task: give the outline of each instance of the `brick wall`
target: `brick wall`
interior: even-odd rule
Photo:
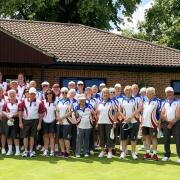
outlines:
[[[156,89],[157,96],[158,96],[163,99],[164,95],[164,91],[165,87],[170,86],[171,80],[180,80],[180,73],[176,73],[148,72],[137,72],[117,71],[113,71],[83,70],[57,69],[45,69],[45,74],[44,79],[48,81],[52,84],[58,82],[59,84],[59,78],[62,77],[81,77],[106,78],[108,87],[109,86],[113,86],[115,83],[119,82],[124,88],[124,86],[129,84],[130,85],[134,83],[144,83],[148,85],[149,86],[154,86]],[[0,69],[4,74],[8,74],[15,75],[19,73],[19,72],[23,72],[27,75],[32,75],[33,79],[37,81],[39,86],[40,85],[41,75],[40,68],[34,68],[30,66],[31,67],[25,68],[21,67],[15,68],[5,67]]]

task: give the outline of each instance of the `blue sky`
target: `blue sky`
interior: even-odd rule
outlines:
[[[142,0],[140,4],[138,5],[137,9],[134,13],[131,20],[132,20],[132,22],[128,22],[126,17],[124,20],[124,25],[121,24],[120,27],[123,29],[134,29],[132,30],[137,31],[137,25],[138,21],[142,21],[144,20],[145,10],[150,8],[151,7],[154,0]],[[115,30],[112,31],[116,33],[117,33],[117,32],[116,28]]]

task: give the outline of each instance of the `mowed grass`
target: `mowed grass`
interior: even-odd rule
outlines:
[[[59,179],[66,180],[64,179],[72,180],[76,179],[81,180],[81,179],[88,180],[88,179],[93,180],[99,179],[106,180],[106,179],[111,180],[118,179],[129,180],[127,179],[134,180],[180,180],[180,164],[176,164],[177,157],[175,147],[175,145],[171,145],[172,153],[171,161],[167,162],[162,162],[160,159],[157,163],[151,160],[146,161],[142,159],[143,151],[139,151],[139,160],[131,160],[131,157],[129,156],[124,160],[119,160],[119,152],[112,159],[108,159],[105,157],[100,159],[97,156],[99,152],[97,152],[94,156],[86,158],[83,157],[78,159],[73,156],[69,159],[65,159],[56,157],[44,157],[40,155],[34,158],[26,158],[11,156],[9,157],[0,155],[0,179],[4,180],[9,179],[13,180],[14,179],[18,180],[21,179],[34,180],[32,179],[43,180]],[[163,158],[163,146],[159,144],[159,158]]]

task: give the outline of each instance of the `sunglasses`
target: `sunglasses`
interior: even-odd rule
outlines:
[[[67,94],[69,92],[62,92],[62,94]]]
[[[83,86],[83,84],[78,84],[78,86]]]
[[[116,92],[109,92],[113,94]]]
[[[59,88],[59,86],[54,86],[56,87],[52,87],[55,88]]]
[[[48,93],[47,94],[47,95],[51,95],[53,93],[50,92]]]
[[[44,85],[41,87],[45,88],[43,87],[48,87],[48,85]]]
[[[25,93],[29,93],[29,91],[25,91]]]

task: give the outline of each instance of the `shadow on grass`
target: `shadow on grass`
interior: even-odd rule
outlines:
[[[107,159],[107,157],[106,156],[102,158],[98,158],[99,151],[96,151],[94,156],[90,156],[86,158],[82,156],[81,158],[77,158],[73,155],[68,158],[56,157],[45,157],[40,154],[40,152],[38,152],[36,157],[31,158],[29,157],[25,158],[21,156],[13,156],[15,155],[10,156],[6,156],[4,155],[0,156],[0,160],[6,159],[6,158],[18,160],[23,161],[27,161],[25,160],[32,161],[41,161],[48,162],[52,164],[56,164],[62,161],[73,162],[79,162],[91,164],[90,163],[98,162],[104,164],[110,164],[114,162],[128,163],[131,164],[153,164],[162,166],[169,165],[167,164],[173,165],[180,166],[180,164],[179,164],[174,161],[170,161],[164,162],[159,159],[159,161],[147,160],[143,160],[143,156],[144,152],[142,151],[140,151],[138,156],[138,160],[132,160],[131,156],[129,155],[127,155],[125,159],[119,159],[119,155],[120,153],[118,150],[115,156],[114,155],[112,159]],[[158,152],[159,157],[163,157],[164,153],[162,152]],[[177,157],[177,156],[174,152],[173,154],[172,152],[171,157]],[[130,151],[127,153],[130,154]]]

